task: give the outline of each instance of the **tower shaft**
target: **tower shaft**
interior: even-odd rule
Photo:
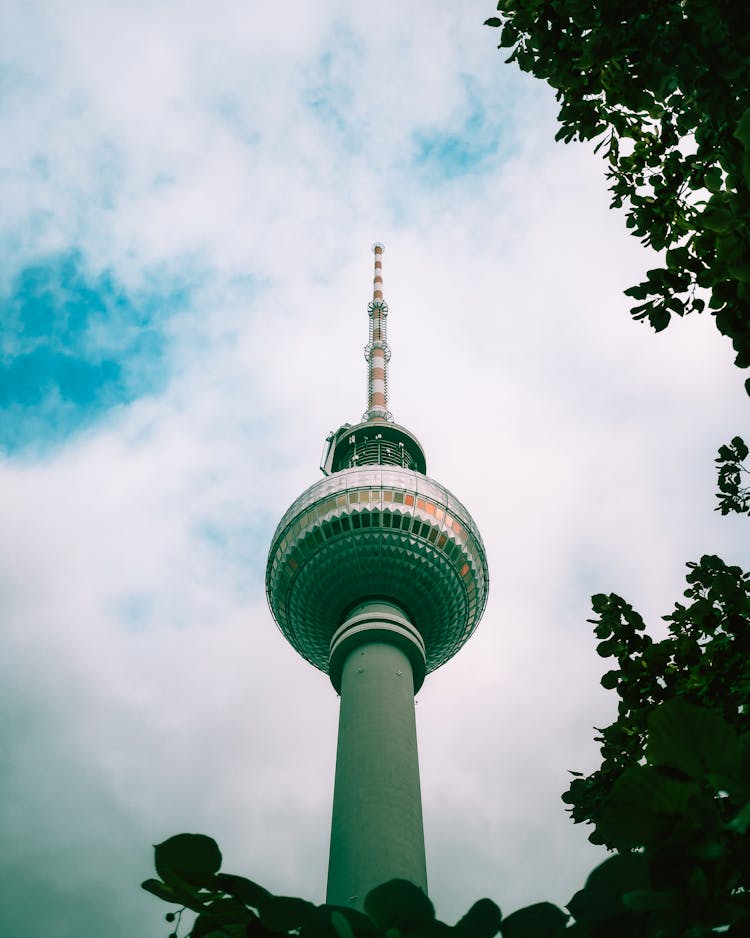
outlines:
[[[367,603],[357,610],[364,629],[345,656],[341,673],[341,699],[327,894],[328,904],[361,908],[369,890],[394,877],[407,879],[427,891],[426,870],[414,703],[415,678],[413,669],[402,630],[393,631],[394,612],[408,622],[390,603]]]

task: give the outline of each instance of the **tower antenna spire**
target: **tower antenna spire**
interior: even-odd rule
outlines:
[[[365,358],[368,364],[368,390],[367,409],[363,416],[364,421],[392,421],[392,415],[388,409],[388,380],[387,367],[392,353],[387,342],[387,321],[388,307],[383,297],[382,256],[384,252],[384,244],[377,242],[373,246],[374,264],[373,299],[368,305],[369,323],[369,341],[365,349]]]

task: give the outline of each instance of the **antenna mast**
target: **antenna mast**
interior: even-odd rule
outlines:
[[[388,409],[388,385],[387,366],[391,356],[391,351],[387,341],[387,321],[388,307],[383,297],[382,259],[384,245],[376,242],[373,246],[374,263],[373,300],[368,304],[369,322],[369,341],[365,349],[365,358],[368,363],[368,408],[362,419],[366,421],[392,421],[392,415]]]

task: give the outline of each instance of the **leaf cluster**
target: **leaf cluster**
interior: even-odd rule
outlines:
[[[458,923],[451,927],[436,919],[432,903],[418,887],[404,880],[394,879],[372,890],[365,899],[364,913],[350,908],[315,904],[300,898],[274,895],[253,881],[237,875],[221,873],[221,854],[215,840],[204,835],[183,833],[155,846],[155,866],[160,879],[149,879],[141,884],[144,889],[163,900],[181,906],[179,913],[167,913],[167,921],[178,923],[185,908],[198,914],[188,935],[193,938],[275,938],[294,935],[303,938],[494,938],[500,928],[501,912],[492,900],[483,899],[475,903]],[[525,938],[520,931],[505,938]],[[169,938],[178,938],[175,929]]]
[[[718,932],[737,937],[750,934],[750,894],[747,890],[750,854],[747,832],[750,822],[750,732],[738,733],[726,718],[707,708],[690,703],[682,696],[657,705],[648,719],[644,761],[629,766],[616,780],[599,807],[598,828],[603,840],[620,852],[592,872],[584,888],[567,905],[576,922],[566,934],[596,938],[701,938]]]
[[[737,367],[750,366],[750,70],[750,7],[732,0],[499,0],[496,15],[485,24],[499,30],[499,48],[509,51],[508,61],[550,83],[560,104],[558,141],[593,140],[606,161],[613,207],[626,209],[626,225],[643,243],[663,254],[661,266],[648,271],[645,280],[624,292],[637,302],[630,311],[635,319],[647,320],[657,332],[666,328],[672,317],[709,309],[720,332],[732,339]]]
[[[748,456],[748,448],[742,438],[734,437],[730,443],[720,447],[718,457],[715,461],[718,466],[718,485],[719,491],[717,495],[719,503],[716,509],[725,515],[731,512],[743,514],[750,514],[750,488],[741,484],[743,475],[747,475],[748,471],[743,462]]]
[[[617,720],[600,732],[602,766],[588,777],[575,777],[562,799],[571,806],[573,820],[595,824],[591,841],[615,847],[606,827],[600,824],[604,803],[620,776],[645,759],[648,719],[655,707],[678,696],[720,715],[738,732],[750,731],[750,576],[735,566],[727,566],[719,557],[706,555],[697,563],[688,564],[686,603],[678,602],[671,614],[663,618],[668,624],[668,637],[656,642],[646,632],[642,617],[617,594],[593,596],[592,601],[597,618],[591,620],[599,643],[596,650],[602,657],[614,659],[615,666],[605,673],[600,683],[606,688],[615,690],[619,698]]]
[[[300,898],[274,895],[256,883],[243,877],[220,872],[221,854],[215,841],[204,834],[177,834],[155,847],[155,868],[161,879],[146,879],[141,887],[162,900],[181,906],[178,912],[167,912],[166,919],[174,929],[168,938],[179,938],[177,932],[183,912],[187,910],[197,913],[192,929],[185,934],[185,938],[278,938],[283,935],[304,938],[493,938],[500,932],[504,938],[559,938],[569,921],[570,915],[548,902],[535,903],[504,918],[498,906],[490,899],[479,899],[455,925],[450,926],[438,920],[431,902],[418,886],[397,878],[373,889],[364,900],[364,912],[325,904],[319,906]]]

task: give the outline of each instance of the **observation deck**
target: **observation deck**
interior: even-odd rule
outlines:
[[[281,519],[271,543],[266,582],[269,604],[282,633],[301,655],[324,672],[329,673],[329,650],[335,633],[353,607],[369,600],[384,600],[402,608],[424,641],[426,673],[433,671],[452,657],[472,634],[486,605],[488,582],[487,564],[482,539],[466,507],[441,484],[414,470],[388,465],[367,465],[340,470],[312,485],[293,503]]]

